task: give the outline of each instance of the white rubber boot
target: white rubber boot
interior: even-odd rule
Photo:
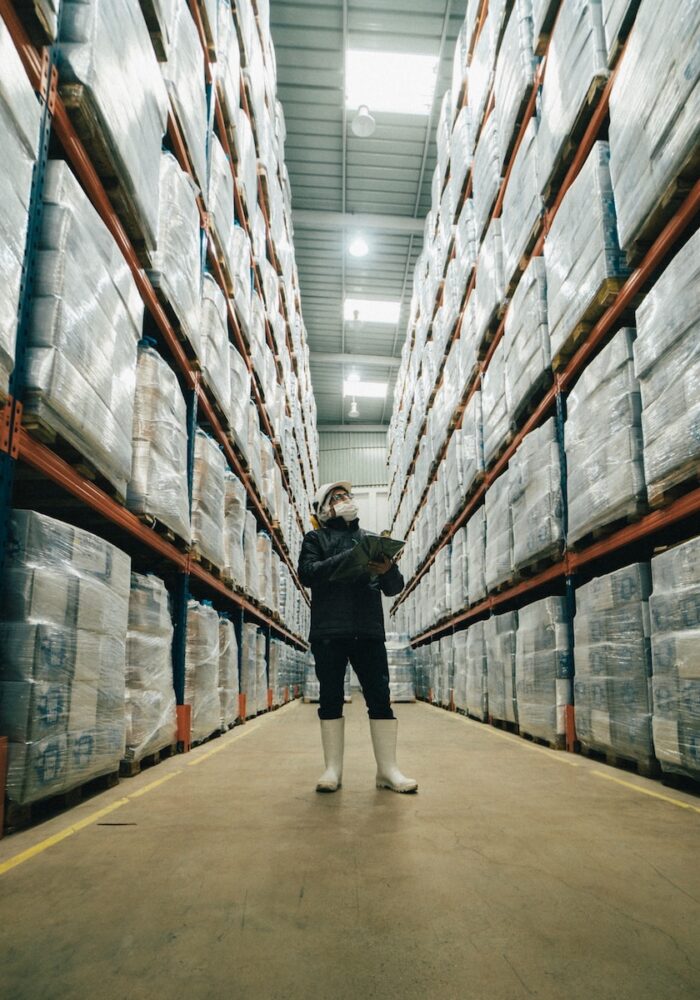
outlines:
[[[325,765],[326,769],[318,781],[316,787],[316,792],[335,792],[342,786],[342,774],[344,746],[344,730],[345,722],[344,718],[329,720],[321,720],[321,734]]]
[[[377,766],[376,787],[386,789],[401,793],[412,793],[417,791],[418,785],[416,781],[403,775],[396,764],[396,754],[398,723],[396,719],[381,720],[375,719],[370,719],[370,727],[373,746]]]

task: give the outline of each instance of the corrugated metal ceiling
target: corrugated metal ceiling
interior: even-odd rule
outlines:
[[[287,130],[285,156],[292,187],[293,208],[327,212],[372,213],[422,219],[430,208],[432,174],[436,163],[435,133],[441,97],[449,86],[455,42],[465,15],[466,0],[316,0],[270,0],[271,25],[278,66],[278,93],[284,108]],[[311,353],[311,375],[318,408],[318,424],[347,422],[348,403],[342,401],[342,381],[349,368],[340,363],[314,362],[313,351],[399,357],[405,334],[415,263],[422,246],[422,236],[404,233],[364,232],[371,253],[360,261],[344,253],[344,244],[353,234],[295,222],[295,245],[304,313]],[[370,139],[358,139],[351,131],[352,112],[348,112],[345,144],[343,140],[343,107],[344,33],[349,47],[432,54],[443,53],[431,117],[376,113],[377,129]],[[399,300],[404,304],[398,326],[343,322],[343,292],[347,296]],[[386,402],[358,399],[362,423],[388,423],[392,406],[391,394]],[[394,383],[396,369],[357,365],[360,378]]]

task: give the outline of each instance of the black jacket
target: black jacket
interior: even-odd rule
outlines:
[[[337,517],[318,530],[307,533],[303,540],[299,561],[298,574],[303,585],[311,588],[311,620],[310,639],[360,637],[385,638],[383,611],[381,595],[392,596],[399,594],[404,588],[403,576],[395,565],[384,575],[372,578],[368,575],[356,581],[329,582],[329,578],[346,554],[366,532],[359,528],[357,519],[349,524]]]

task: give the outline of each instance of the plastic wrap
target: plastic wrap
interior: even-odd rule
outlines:
[[[264,532],[259,532],[256,539],[257,549],[257,560],[260,584],[260,595],[262,604],[269,609],[273,609],[272,582],[272,544],[270,536]]]
[[[238,158],[236,166],[236,173],[240,193],[250,217],[257,204],[257,162],[253,131],[248,115],[243,111],[239,109],[236,120],[236,143]]]
[[[574,694],[577,737],[583,745],[646,764],[654,757],[651,721],[651,677],[649,599],[651,581],[649,565],[636,563],[594,580],[576,590],[576,615],[574,621],[575,647],[574,651],[575,669]]]
[[[604,32],[606,43],[609,65],[612,62],[624,35],[636,15],[640,0],[601,0]]]
[[[513,578],[513,524],[510,500],[512,475],[510,469],[506,469],[493,483],[487,491],[485,500],[486,518],[486,554],[485,577],[488,590],[493,591]]]
[[[191,706],[191,741],[197,742],[204,740],[221,728],[221,714],[219,694],[219,616],[209,601],[200,603],[192,599],[188,601],[186,639],[184,703]]]
[[[247,460],[248,453],[248,433],[249,409],[251,394],[251,375],[242,356],[234,345],[230,344],[229,348],[230,376],[230,411],[229,421],[233,438]]]
[[[176,742],[177,730],[172,658],[173,627],[170,614],[168,593],[163,582],[155,576],[132,573],[129,605],[126,662],[126,734],[124,758],[128,761],[136,761]]]
[[[489,225],[480,248],[477,265],[476,290],[474,313],[475,342],[479,346],[501,308],[505,297],[501,219],[495,217]]]
[[[240,84],[241,62],[237,33],[233,18],[230,0],[219,0],[219,9],[217,43],[217,54],[216,77],[219,91],[223,96],[227,110],[229,120],[240,105]]]
[[[512,170],[504,197],[501,220],[505,285],[509,286],[512,279],[517,279],[523,258],[534,238],[534,232],[542,216],[543,204],[539,189],[537,158],[537,119],[533,117],[526,128],[522,142],[515,157]]]
[[[619,233],[622,246],[627,249],[643,236],[650,223],[654,224],[656,210],[681,172],[697,173],[697,150],[700,137],[700,91],[697,53],[700,30],[700,8],[695,0],[680,0],[664,6],[663,17],[655,0],[642,0],[610,95],[610,121],[611,171],[619,220]],[[649,242],[657,233],[649,232]]]
[[[268,710],[268,684],[266,650],[266,636],[263,628],[258,628],[256,632],[256,645],[255,649],[256,657],[256,708],[258,713]]]
[[[569,543],[576,542],[591,532],[622,519],[631,519],[642,511],[645,503],[645,487],[641,422],[641,399],[633,365],[634,330],[618,331],[613,339],[587,367],[569,394],[565,430],[565,446],[567,461],[568,525],[567,535]]]
[[[467,630],[462,630],[452,634],[453,683],[453,699],[455,708],[463,712],[467,712]],[[420,648],[417,652],[421,652]]]
[[[483,504],[474,511],[466,525],[467,538],[468,590],[469,604],[472,605],[483,599],[487,595],[486,576],[486,508]]]
[[[133,459],[126,500],[128,508],[138,514],[155,518],[186,542],[190,542],[190,524],[187,473],[187,438],[186,405],[175,374],[162,357],[152,348],[141,342],[138,353],[132,437]]]
[[[180,2],[175,8],[171,29],[172,41],[167,62],[161,64],[165,83],[186,143],[196,182],[202,192],[207,192],[207,109],[205,89],[204,62],[201,43],[192,16],[186,3]]]
[[[566,706],[572,704],[572,676],[573,672],[566,604],[565,598],[549,597],[520,609],[518,613],[518,625],[516,639],[516,691],[518,720],[521,733],[540,738],[555,744],[562,744],[566,730]]]
[[[513,723],[517,723],[517,709],[515,677],[516,639],[518,617],[516,611],[492,616],[484,622],[484,639],[486,648],[489,715],[494,719]]]
[[[192,545],[198,555],[206,559],[219,569],[224,567],[226,560],[224,545],[224,478],[227,464],[217,443],[199,428],[196,433],[191,507]]]
[[[613,287],[613,282],[626,276],[628,272],[625,258],[618,245],[615,209],[609,171],[609,148],[607,143],[596,141],[592,151],[565,196],[551,226],[543,247],[547,281],[548,317],[553,358],[565,347],[579,324],[602,312],[602,300]]]
[[[200,223],[194,186],[188,175],[181,170],[174,156],[164,152],[161,159],[158,249],[152,256],[151,279],[174,313],[184,335],[192,347],[197,358],[201,360],[200,313],[202,285]]]
[[[246,511],[243,540],[245,565],[245,585],[247,594],[259,600],[261,588],[258,564],[257,535],[257,524],[252,511]]]
[[[532,0],[516,0],[510,15],[497,59],[494,83],[496,135],[498,140],[499,166],[502,170],[506,163],[508,154],[514,142],[523,107],[531,92],[534,81],[536,63],[533,47]]]
[[[225,296],[212,276],[206,272],[203,279],[203,285],[201,315],[201,333],[202,369],[205,381],[211,389],[223,412],[228,415],[231,410],[231,382],[227,308]]]
[[[0,255],[0,397],[7,393],[10,375],[14,367],[18,305],[28,223],[28,215],[33,169],[38,150],[41,107],[26,76],[15,45],[4,22],[0,18],[0,142],[3,152],[3,170],[0,182],[0,244],[3,249]]]
[[[536,50],[539,54],[543,53],[545,40],[548,39],[556,15],[561,5],[561,0],[532,0],[533,16],[533,28]]]
[[[500,173],[495,114],[492,112],[484,123],[475,149],[472,171],[472,192],[477,239],[481,238],[488,222],[499,190],[501,177]]]
[[[451,545],[451,560],[450,579],[451,583],[450,600],[450,610],[452,614],[460,613],[468,604],[468,551],[466,529],[461,527],[453,537]]]
[[[511,420],[506,389],[506,343],[502,338],[492,356],[490,363],[483,376],[481,395],[483,422],[483,434],[484,464],[487,469],[502,451],[509,438],[511,431]]]
[[[235,586],[241,588],[245,587],[246,573],[243,543],[247,495],[243,484],[231,471],[226,470],[224,477],[225,503],[224,522],[224,541],[226,558],[223,569],[224,575],[232,580]]]
[[[130,581],[130,560],[124,553],[95,535],[31,511],[12,510],[9,520],[3,601],[0,605],[0,731],[9,738],[7,795],[11,802],[26,804],[69,790],[100,775],[116,771],[124,752],[126,652]]]
[[[469,715],[485,721],[489,713],[488,696],[487,652],[485,638],[485,621],[480,621],[471,625],[467,630],[466,651],[467,662],[466,679],[466,708]]]
[[[220,723],[223,730],[231,727],[238,717],[238,699],[239,689],[238,666],[238,646],[233,622],[224,615],[220,615],[218,624],[219,634],[219,659],[218,688],[220,712]]]
[[[555,560],[562,553],[564,541],[560,459],[554,416],[526,435],[510,462],[509,471],[511,483],[510,495],[513,529],[513,564],[516,572],[542,560]]]
[[[393,635],[390,632],[387,636],[386,646],[389,674],[391,702],[415,702],[415,682],[414,678],[415,666],[415,655],[405,636],[399,635]]]
[[[534,257],[527,266],[516,288],[506,314],[504,329],[504,355],[507,404],[513,423],[517,425],[524,407],[551,379],[551,351],[547,318],[547,306],[545,265],[542,257]]]
[[[252,298],[251,253],[250,240],[245,230],[241,226],[235,225],[232,233],[231,256],[231,272],[234,283],[234,293],[233,302],[244,333],[248,334],[251,322]]]
[[[653,677],[653,735],[656,755],[664,771],[683,774],[697,780],[700,776],[700,662],[698,658],[700,642],[700,538],[696,537],[653,558],[651,563],[653,590],[650,600]]]
[[[462,419],[460,440],[462,456],[462,479],[465,496],[469,494],[480,479],[484,469],[482,413],[482,392],[476,389],[466,407]]]
[[[541,98],[541,127],[539,133],[539,161],[541,186],[544,191],[555,173],[561,152],[589,100],[589,95],[594,86],[608,76],[607,61],[600,0],[569,0],[561,6],[549,44],[546,69]]]
[[[636,311],[637,339],[634,345],[635,369],[641,388],[645,472],[650,503],[656,507],[668,491],[696,475],[700,458],[700,281],[700,230],[696,232],[676,255]]]
[[[90,111],[95,115],[99,130],[106,136],[118,175],[137,211],[141,233],[149,250],[155,247],[158,227],[161,142],[166,128],[168,105],[167,95],[138,0],[125,0],[117,6],[112,0],[65,0],[62,6],[61,37],[59,44],[59,74],[64,94],[66,84],[82,84],[87,93]]]
[[[479,131],[486,107],[493,79],[495,59],[495,48],[492,30],[492,16],[487,15],[473,50],[471,62],[468,71],[468,101],[472,117],[472,122],[475,134]]]
[[[209,156],[210,160],[210,171],[207,202],[212,229],[220,252],[230,274],[232,274],[233,253],[232,246],[235,214],[234,205],[234,180],[231,164],[217,136],[212,134],[210,138]]]
[[[108,479],[120,493],[125,493],[132,465],[131,431],[133,416],[137,343],[143,316],[143,304],[130,270],[112,237],[64,161],[48,161],[43,192],[44,205],[29,324],[24,417],[34,416],[64,437]]]
[[[452,196],[456,204],[463,189],[468,171],[471,166],[474,149],[474,138],[471,120],[471,113],[468,107],[463,107],[456,118],[452,131],[450,154],[450,183],[452,190]]]
[[[451,95],[452,101],[452,117],[454,118],[461,105],[465,90],[468,72],[468,46],[469,42],[468,25],[465,19],[460,29],[456,42],[453,59]]]

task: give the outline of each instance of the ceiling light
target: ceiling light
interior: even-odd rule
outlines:
[[[397,301],[375,300],[346,298],[344,304],[344,317],[346,321],[352,321],[379,324],[389,324],[394,325],[399,322],[401,303]]]
[[[369,248],[366,242],[362,237],[358,236],[353,239],[348,248],[351,256],[358,258],[364,257],[369,253]]]
[[[356,401],[353,397],[351,404],[348,414],[348,417],[354,419],[360,417],[359,409]]]
[[[350,381],[346,379],[343,385],[343,395],[346,397],[358,397],[384,399],[387,393],[387,383],[368,382],[357,380]]]
[[[351,124],[352,132],[359,138],[369,138],[374,132],[376,128],[376,123],[375,119],[370,112],[368,106],[363,104],[359,108]]]
[[[436,87],[439,60],[437,56],[394,52],[349,49],[346,53],[346,106],[350,109],[364,109],[368,115],[370,106],[375,113],[382,112],[416,115],[429,115],[433,103]]]
[[[348,375],[345,381],[348,383],[356,383],[360,382],[360,377],[356,372],[352,372],[348,374]]]

